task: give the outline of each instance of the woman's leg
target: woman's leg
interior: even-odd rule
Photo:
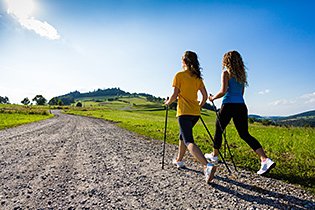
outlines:
[[[180,128],[180,139],[184,140],[180,142],[178,158],[180,158],[176,161],[181,161],[180,157],[181,158],[182,158],[186,149],[187,148],[192,155],[200,162],[205,166],[207,165],[207,161],[198,146],[194,143],[193,132],[193,128],[198,121],[199,120],[199,116],[190,116],[186,115],[188,116],[179,116],[178,120]]]
[[[187,149],[186,145],[185,145],[183,140],[179,140],[179,144],[178,153],[176,160],[176,161],[180,162],[178,161],[182,161],[183,158]]]
[[[193,156],[196,159],[203,165],[204,174],[205,174],[206,183],[208,183],[213,180],[216,169],[216,168],[217,167],[210,163],[208,163],[202,152],[198,146],[194,143],[193,132],[193,128],[199,119],[199,116],[186,116],[180,119],[179,118],[179,122],[181,130],[181,136],[186,146],[189,151]]]
[[[260,149],[259,147],[256,151],[255,149],[256,155],[257,153],[260,158],[261,162],[263,162],[268,158],[264,151],[262,147]]]
[[[204,155],[199,148],[195,143],[189,143],[187,146],[187,148],[192,155],[201,163],[202,163],[204,168],[205,168],[208,162],[207,161],[204,156]]]
[[[260,143],[259,143],[257,139],[250,135],[248,131],[248,112],[247,108],[245,104],[234,104],[235,108],[235,111],[233,117],[233,121],[238,132],[241,138],[257,153],[261,160],[262,161],[264,161],[267,157]]]
[[[214,139],[214,145],[213,156],[218,156],[219,152],[220,147],[221,149],[222,141],[222,135],[224,130],[229,123],[231,119],[232,115],[232,111],[229,104],[223,104],[218,114],[218,116],[216,120],[216,127]]]
[[[261,166],[257,174],[262,175],[266,174],[267,173],[273,168],[276,166],[276,162],[275,164],[271,159],[267,157],[260,143],[254,137],[249,134],[248,129],[248,113],[247,108],[245,104],[238,104],[234,106],[236,107],[235,115],[233,116],[233,120],[237,130],[241,138],[246,141],[247,144],[257,153],[260,158],[261,162]]]

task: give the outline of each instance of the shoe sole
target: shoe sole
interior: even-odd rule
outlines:
[[[184,164],[180,166],[176,163],[177,162],[172,161],[172,164],[178,168],[178,169],[185,168],[185,165]]]
[[[276,165],[276,163],[274,163],[266,170],[267,171],[259,175],[265,175],[270,172],[270,170],[274,168]]]
[[[206,161],[207,159],[209,163],[210,162],[214,164],[218,164],[219,162],[219,160],[214,160],[209,157],[205,157],[206,159]]]
[[[214,175],[217,169],[217,166],[213,166],[209,177],[208,176],[208,180],[206,180],[207,185],[208,184],[214,179]]]
[[[219,163],[219,161],[214,161],[208,158],[206,158],[207,161],[215,165],[218,165]]]

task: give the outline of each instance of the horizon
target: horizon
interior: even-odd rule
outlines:
[[[298,113],[294,113],[287,115],[262,115],[254,113],[248,113],[248,115],[255,115],[263,117],[286,117],[293,116],[295,115],[304,113],[309,112],[315,111],[315,109],[312,109],[304,111]],[[82,92],[77,90],[71,91],[67,93],[61,94],[63,95],[53,96],[54,97],[47,99],[43,94],[43,96],[47,101],[47,102],[46,106],[50,100],[55,97],[58,97],[69,94],[69,93],[78,92],[81,94],[90,93],[94,92],[100,89],[99,87],[98,89],[94,89],[93,91]],[[103,90],[117,88],[127,93],[134,94],[147,94],[151,95],[155,97],[159,97],[163,99],[165,99],[165,97],[156,96],[149,93],[143,92],[130,92],[126,90],[124,90],[119,87],[111,87],[102,89],[100,90]],[[35,96],[31,98],[28,99],[31,101],[30,105],[36,105],[34,104],[33,104],[32,100]],[[11,103],[11,102],[9,103],[14,105],[15,104],[20,105],[23,103]],[[205,102],[211,105],[212,104],[208,102],[210,101]]]
[[[0,96],[9,98],[10,103],[19,104],[26,96],[31,100],[37,95],[43,95],[47,100],[77,90],[82,93],[98,89],[117,87],[124,91],[138,93],[142,92],[163,98],[171,95],[173,76],[181,69],[181,57],[185,50],[195,51],[199,58],[205,85],[209,93],[216,93],[220,88],[221,61],[224,53],[230,50],[238,50],[242,56],[247,69],[249,85],[245,92],[245,99],[249,113],[264,116],[288,116],[301,113],[315,109],[315,89],[313,82],[315,74],[312,70],[312,60],[315,55],[315,15],[312,10],[313,1],[290,1],[280,0],[276,2],[230,0],[170,0],[115,0],[100,1],[74,0],[63,1],[47,0],[0,0],[0,40],[1,46],[0,69],[1,73]],[[222,100],[218,100],[214,102],[218,108]]]

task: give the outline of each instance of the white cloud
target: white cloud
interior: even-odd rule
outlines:
[[[272,106],[277,106],[282,107],[287,106],[285,107],[294,106],[303,107],[303,109],[314,109],[315,107],[315,92],[311,92],[313,93],[308,93],[301,96],[290,99],[280,99],[272,102],[267,105]]]
[[[274,101],[268,104],[272,106],[276,106],[291,105],[296,103],[296,101],[294,100],[280,99],[275,101]]]
[[[265,89],[265,90],[258,92],[258,94],[263,95],[267,94],[271,91],[269,89]]]
[[[314,104],[315,106],[315,92],[307,94],[305,94],[300,97],[304,102],[306,104]]]
[[[35,32],[41,36],[45,37],[49,39],[54,40],[60,39],[60,36],[55,28],[46,22],[44,22],[34,19],[36,18],[30,17],[32,18],[25,19],[21,19],[19,20],[20,24],[26,28],[26,29],[35,31]]]
[[[35,7],[35,4],[33,0],[7,0],[8,10],[7,8],[7,13],[9,14],[13,17],[24,27],[29,30],[33,31],[41,36],[51,40],[56,40],[60,39],[60,36],[55,28],[51,25],[45,21],[44,22],[36,19],[33,17],[31,15]]]

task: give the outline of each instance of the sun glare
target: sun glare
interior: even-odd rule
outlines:
[[[31,30],[43,37],[45,37],[52,40],[56,40],[60,39],[60,35],[59,35],[57,30],[51,25],[45,21],[38,20],[34,15],[35,10],[37,5],[36,6],[35,0],[6,0],[7,6],[7,13],[9,14],[20,23],[20,25],[29,30]]]
[[[31,16],[34,11],[35,8],[35,4],[33,0],[7,0],[6,3],[7,1],[8,10],[7,10],[9,14],[12,14],[19,18],[27,18]]]

